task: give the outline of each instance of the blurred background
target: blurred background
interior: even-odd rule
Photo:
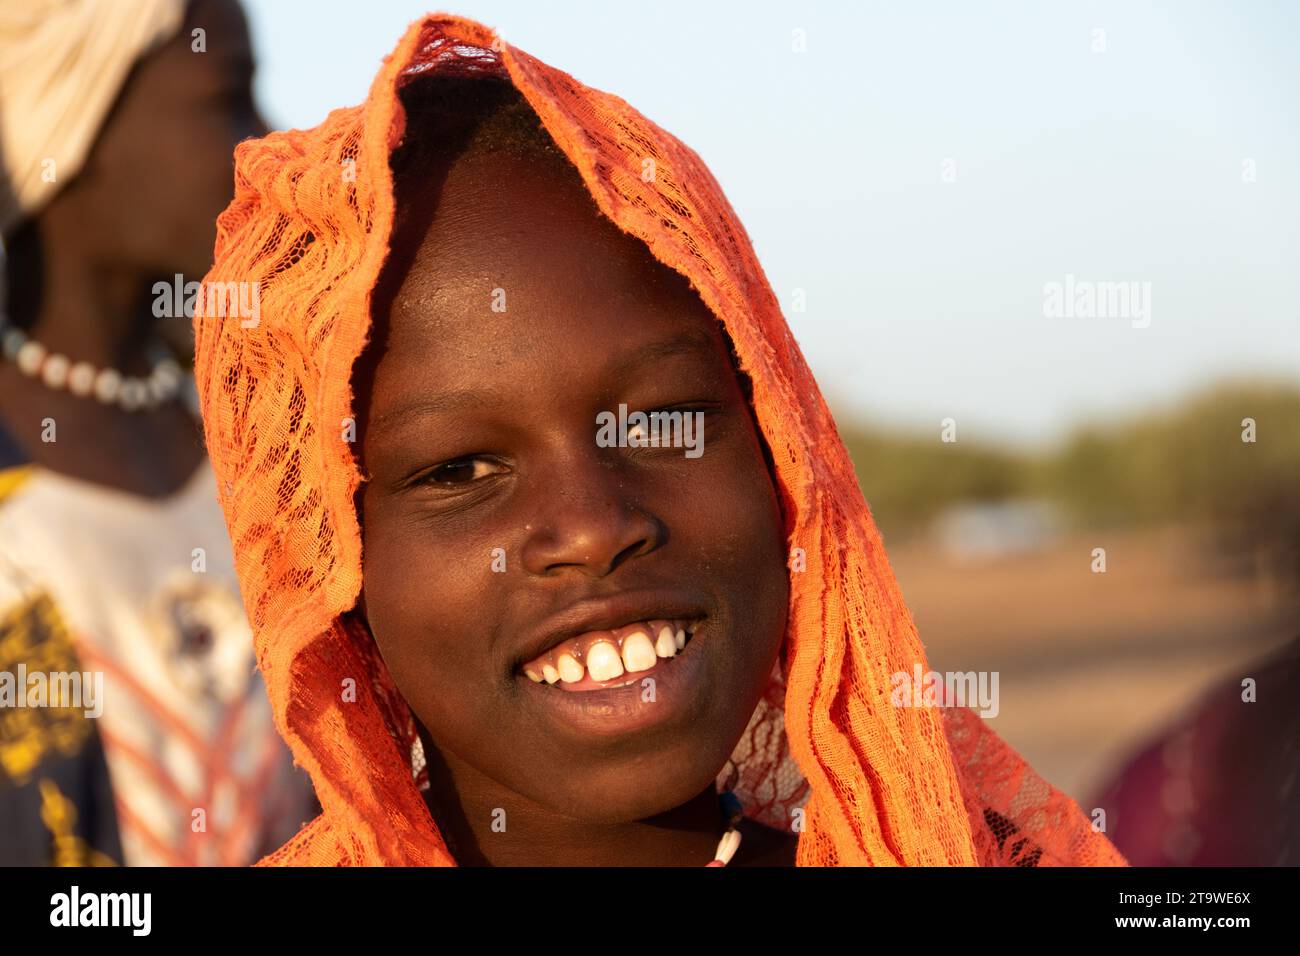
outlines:
[[[997,671],[1000,696],[992,726],[1053,784],[1105,818],[1104,828],[1131,861],[1149,865],[1300,864],[1300,261],[1299,6],[1281,0],[1090,3],[621,3],[466,0],[445,10],[494,26],[510,44],[628,102],[694,148],[711,168],[747,229],[796,338],[833,408],[935,671]],[[378,66],[426,0],[244,0],[257,72],[250,97],[242,23],[226,4],[155,2],[167,41],[136,70],[93,155],[121,158],[99,172],[99,191],[141,221],[181,208],[199,260],[211,249],[212,210],[225,201],[231,145],[264,128],[316,126],[331,108],[360,103]],[[106,519],[96,538],[112,546],[145,535],[116,525],[113,487],[153,494],[168,450],[192,446],[189,420],[178,443],[139,431],[142,475],[104,475],[118,453],[83,442],[82,462],[47,460],[52,446],[0,436],[0,502],[44,530],[52,520],[30,489],[82,468],[81,495]],[[6,247],[81,260],[119,243],[116,229],[86,228],[76,190],[64,190]],[[131,799],[116,793],[127,842],[90,843],[122,862],[201,861],[184,812],[165,818],[173,845],[132,834]],[[25,307],[39,337],[82,347],[88,329],[106,329],[98,301],[45,316],[30,288]],[[227,544],[204,464],[172,463],[219,552]],[[168,655],[206,654],[213,627],[164,624]],[[215,56],[193,71],[182,10],[212,27]],[[1116,313],[1075,295],[1109,285],[1137,295]],[[88,532],[68,521],[58,563],[76,568]],[[104,410],[69,398],[68,416],[96,435]],[[44,409],[50,395],[12,373],[9,394]],[[31,818],[40,798],[30,773],[9,800]],[[126,39],[135,14],[106,4],[98,12]],[[114,584],[95,575],[67,575],[70,595]],[[141,281],[160,272],[155,249],[136,255]],[[136,339],[127,302],[113,356]],[[201,274],[201,264],[165,257],[164,274]],[[312,814],[285,800],[286,833]],[[118,89],[86,61],[78,65],[107,89],[104,112]],[[5,275],[38,285],[13,255]],[[139,646],[124,643],[123,668],[140,667]],[[98,796],[83,786],[82,831]],[[23,99],[8,116],[44,118]],[[268,715],[253,730],[279,744]],[[68,44],[68,30],[52,30],[41,42]],[[79,226],[49,239],[49,221]],[[135,132],[173,123],[165,139]],[[63,104],[74,115],[87,98],[78,92]],[[126,73],[137,56],[108,57]],[[14,405],[13,421],[40,420]],[[83,777],[65,766],[67,791]],[[158,528],[180,528],[160,511]]]
[[[993,726],[1049,780],[1090,807],[1136,753],[1192,724],[1207,701],[1240,700],[1240,681],[1298,634],[1300,511],[1300,62],[1294,54],[1300,8],[1284,2],[910,3],[536,3],[468,0],[446,9],[495,26],[509,42],[623,98],[696,149],[715,172],[751,237],[798,340],[833,407],[936,670],[998,670],[1002,700]],[[417,0],[315,1],[247,0],[257,63],[256,94],[271,127],[314,126],[332,106],[360,102],[381,58],[425,5]],[[1077,281],[1138,283],[1148,294],[1146,315],[1060,318],[1044,306],[1047,287]],[[1265,760],[1293,759],[1297,702],[1267,717]],[[1204,862],[1205,840],[1187,827],[1158,847],[1166,862]],[[1165,779],[1146,795],[1172,817],[1191,815],[1185,787]],[[1270,797],[1295,803],[1294,770]],[[1179,764],[1165,752],[1166,777]]]

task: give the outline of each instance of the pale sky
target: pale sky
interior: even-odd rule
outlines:
[[[1300,3],[1260,0],[1229,2],[819,2],[467,2],[435,8],[413,0],[245,0],[254,33],[260,102],[273,126],[312,126],[334,107],[356,104],[407,24],[431,8],[468,16],[498,29],[505,40],[594,87],[614,92],[693,147],[710,165],[748,231],[804,353],[837,413],[935,429],[949,416],[971,433],[1020,442],[1053,441],[1082,419],[1110,418],[1167,401],[1226,374],[1300,378]],[[1150,283],[1150,320],[1044,316],[1044,285],[1077,281]],[[796,289],[806,292],[807,311],[793,311]],[[806,52],[793,51],[795,30],[805,31]]]

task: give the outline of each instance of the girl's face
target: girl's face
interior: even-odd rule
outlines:
[[[679,806],[710,786],[745,729],[777,657],[786,623],[788,586],[780,511],[756,428],[716,320],[683,278],[654,261],[643,244],[600,216],[573,169],[567,177],[520,158],[467,161],[421,183],[414,207],[437,212],[423,235],[396,249],[404,272],[366,370],[357,376],[361,457],[368,480],[360,497],[364,546],[362,611],[398,687],[419,721],[435,777],[451,783],[466,813],[499,806],[611,823],[644,819]],[[610,447],[598,442],[600,413],[618,415],[621,404],[631,411],[703,412],[702,454],[680,447]],[[644,643],[621,677],[599,682],[589,669],[615,666],[593,644],[611,644],[622,654],[635,622],[696,624],[683,650],[647,663]],[[565,649],[585,669],[581,688],[532,680]],[[645,635],[664,652],[658,623]]]

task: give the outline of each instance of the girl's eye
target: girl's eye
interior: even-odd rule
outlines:
[[[647,415],[666,415],[678,412],[683,418],[700,413],[706,417],[720,411],[722,406],[713,402],[697,402],[653,409],[646,412]],[[649,443],[654,436],[650,425],[638,423],[627,428],[627,437],[629,445],[642,442]],[[661,443],[667,443],[673,435],[672,428],[666,419],[661,421],[659,428]],[[692,428],[698,420],[692,419]]]
[[[428,473],[424,483],[444,485],[455,485],[466,484],[505,471],[504,466],[484,457],[466,457],[444,463]]]

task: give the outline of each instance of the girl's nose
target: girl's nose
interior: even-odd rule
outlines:
[[[667,541],[667,529],[663,522],[630,500],[626,480],[606,464],[593,461],[593,467],[582,468],[580,473],[564,472],[564,487],[549,489],[542,493],[522,551],[523,567],[531,575],[549,575],[568,569],[596,577],[606,576],[628,560],[655,551]]]

